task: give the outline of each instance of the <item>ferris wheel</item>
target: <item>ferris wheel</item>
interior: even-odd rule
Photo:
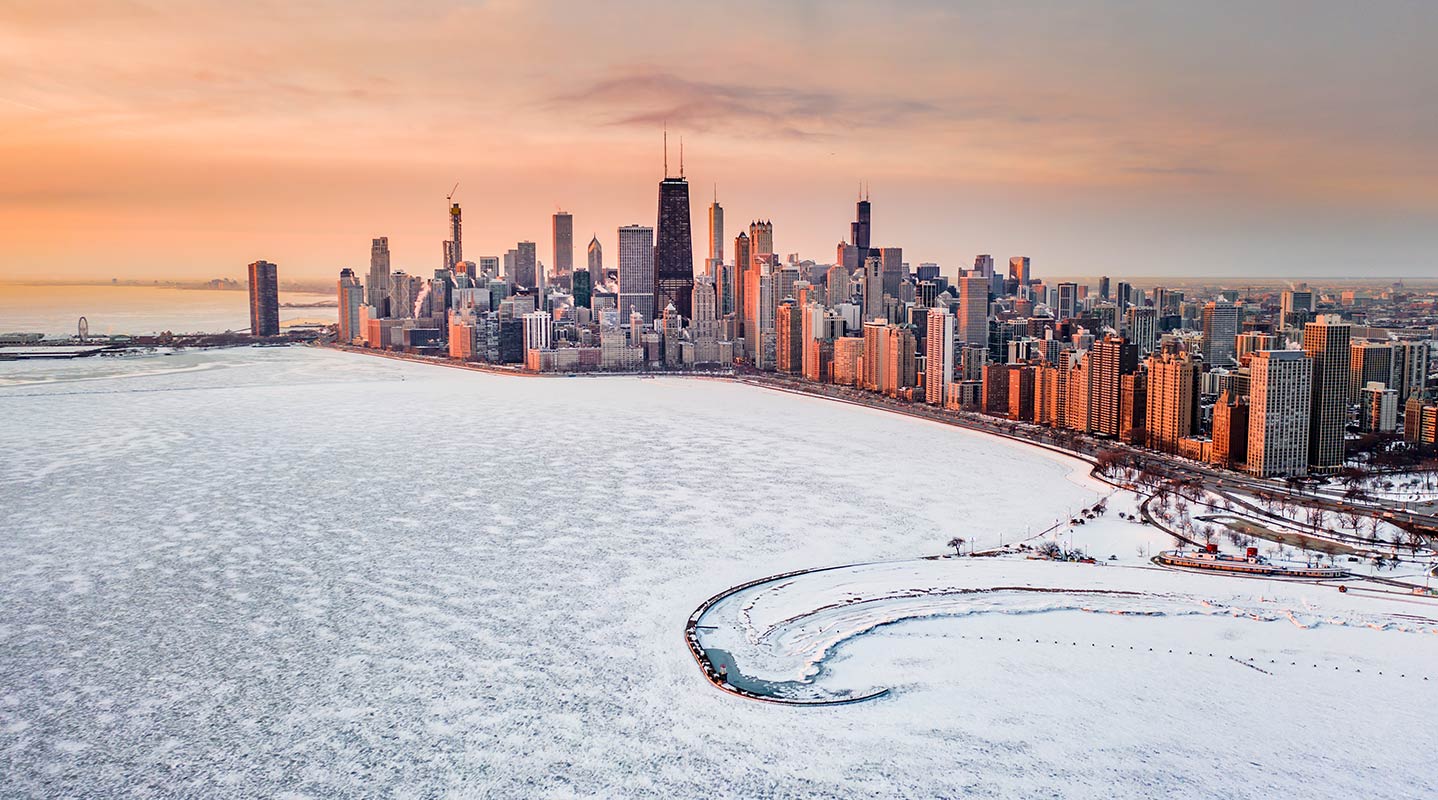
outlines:
[[[81,343],[84,343],[89,334],[89,328],[87,319],[83,316],[80,316],[78,322],[78,337]]]

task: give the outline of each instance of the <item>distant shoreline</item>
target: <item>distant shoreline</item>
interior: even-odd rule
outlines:
[[[67,281],[38,279],[29,280],[21,279],[0,279],[0,286],[59,287],[95,287],[172,289],[198,291],[241,292],[247,291],[247,285],[244,281],[217,285],[209,281],[189,281],[167,280],[163,281],[123,280],[114,281],[98,280],[71,280]],[[319,294],[333,294],[334,288],[328,284],[312,283],[281,283],[280,291],[290,293]]]

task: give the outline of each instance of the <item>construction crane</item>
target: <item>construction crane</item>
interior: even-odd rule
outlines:
[[[451,190],[451,192],[447,195],[446,200],[452,203],[452,199],[458,188],[459,182],[456,182]]]

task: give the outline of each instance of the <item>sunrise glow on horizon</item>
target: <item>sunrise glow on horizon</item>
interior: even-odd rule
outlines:
[[[1002,3],[655,3],[431,2],[182,3],[18,1],[0,11],[0,152],[5,153],[0,203],[0,278],[236,278],[256,258],[279,262],[289,278],[332,278],[338,268],[365,264],[370,237],[389,236],[397,264],[420,269],[439,261],[446,193],[458,180],[472,252],[498,255],[523,238],[545,243],[549,216],[559,207],[574,213],[576,236],[612,246],[618,225],[654,223],[654,183],[662,174],[661,129],[668,125],[673,162],[681,134],[697,210],[716,192],[734,222],[773,219],[776,251],[827,260],[844,234],[858,183],[872,186],[876,236],[951,271],[980,252],[1030,255],[1048,274],[1425,276],[1433,274],[1438,212],[1438,60],[1428,45],[1438,12],[1432,3],[1290,2],[1147,8],[1097,0],[1013,9]]]

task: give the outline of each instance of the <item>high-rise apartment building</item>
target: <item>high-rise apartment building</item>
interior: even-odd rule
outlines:
[[[340,271],[338,282],[338,311],[337,340],[341,343],[349,343],[361,336],[360,319],[360,307],[365,304],[364,289],[351,269],[345,268]]]
[[[265,261],[257,261],[248,265],[251,333],[256,336],[274,336],[280,334],[277,275],[277,268],[275,264]]]
[[[1398,415],[1398,393],[1382,382],[1374,381],[1369,383],[1360,390],[1360,412],[1359,417],[1360,427],[1366,431],[1390,433],[1397,429]]]
[[[1094,343],[1087,356],[1089,389],[1088,408],[1090,419],[1090,431],[1096,434],[1117,437],[1121,431],[1121,400],[1122,376],[1136,372],[1138,359],[1136,346],[1116,336],[1108,336]]]
[[[742,231],[735,237],[733,273],[734,310],[738,318],[739,326],[738,336],[748,337],[748,327],[754,323],[750,316],[749,279],[752,263],[750,240],[747,234]]]
[[[883,371],[880,390],[890,396],[897,396],[903,391],[917,385],[917,341],[912,328],[906,325],[894,325],[890,324],[885,331],[887,342],[884,353],[887,362]]]
[[[1314,383],[1313,360],[1302,351],[1272,350],[1255,353],[1251,363],[1248,447],[1246,471],[1258,477],[1303,476],[1308,472],[1310,424]]]
[[[1351,327],[1335,315],[1322,315],[1317,320],[1305,324],[1303,331],[1303,351],[1312,361],[1313,386],[1311,396],[1312,408],[1310,420],[1309,457],[1310,471],[1328,474],[1337,472],[1344,462],[1344,431],[1348,419]]]
[[[372,239],[368,281],[366,285],[367,304],[375,309],[375,313],[382,317],[389,316],[388,299],[389,290],[388,281],[391,269],[390,264],[390,255],[387,236]]]
[[[618,228],[619,256],[619,310],[621,319],[627,318],[632,311],[637,311],[645,323],[653,323],[656,311],[655,304],[654,229],[647,226],[630,225]]]
[[[1244,358],[1259,351],[1275,349],[1278,341],[1274,335],[1258,331],[1246,331],[1237,335],[1235,339],[1235,346],[1234,359],[1241,363]]]
[[[1202,317],[1203,345],[1203,357],[1205,365],[1210,368],[1217,366],[1228,368],[1235,363],[1236,339],[1239,329],[1240,308],[1229,302],[1211,301],[1204,305]]]
[[[948,395],[949,388],[953,381],[954,365],[955,317],[944,307],[935,307],[928,310],[925,338],[925,402],[935,405],[943,405]]]
[[[775,368],[780,372],[788,374],[798,374],[802,372],[803,351],[802,322],[802,308],[793,298],[787,298],[778,304],[776,316],[776,361]]]
[[[1150,356],[1147,360],[1145,430],[1145,445],[1150,448],[1170,453],[1178,452],[1180,439],[1191,436],[1194,431],[1198,406],[1199,366],[1185,354],[1167,354]]]
[[[1431,345],[1429,340],[1395,342],[1394,382],[1390,386],[1398,392],[1399,404],[1405,403],[1407,399],[1415,393],[1420,393],[1425,389],[1429,370]]]
[[[1241,398],[1226,390],[1219,395],[1213,410],[1212,441],[1210,456],[1211,463],[1230,469],[1237,469],[1246,462],[1249,424],[1249,406],[1246,398]]]
[[[1396,342],[1353,341],[1350,347],[1349,403],[1358,403],[1360,391],[1372,382],[1378,382],[1390,387],[1395,383],[1395,368]]]

